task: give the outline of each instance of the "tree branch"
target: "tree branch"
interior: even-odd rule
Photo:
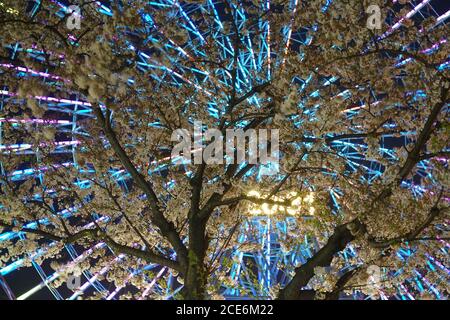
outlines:
[[[98,241],[103,241],[112,249],[119,253],[128,255],[145,260],[149,263],[156,263],[173,269],[181,272],[182,271],[179,264],[175,261],[149,251],[145,251],[117,243],[111,238],[98,229],[85,229],[67,237],[61,237],[48,232],[36,229],[23,228],[19,230],[22,232],[38,235],[44,238],[55,241],[62,242],[66,244],[73,244],[82,239],[87,238]],[[0,221],[0,226],[12,229],[14,226],[4,223]]]
[[[106,119],[99,106],[94,106],[93,110],[99,124],[102,128],[115,153],[125,168],[131,175],[138,186],[144,192],[148,199],[151,210],[151,220],[159,229],[161,233],[170,243],[177,254],[177,257],[181,264],[185,266],[187,261],[187,250],[182,241],[174,225],[165,218],[159,207],[159,202],[157,197],[149,182],[147,182],[143,175],[139,172],[133,164],[118,140],[111,126],[109,119],[110,111],[106,108]]]
[[[335,254],[342,250],[355,238],[348,228],[348,224],[344,224],[337,227],[325,246],[320,249],[314,256],[309,259],[306,263],[295,269],[295,274],[291,281],[279,292],[278,299],[289,300],[295,300],[301,298],[301,288],[307,285],[309,281],[314,275],[314,268],[321,266],[328,266],[331,262]],[[357,222],[352,222],[358,224]]]

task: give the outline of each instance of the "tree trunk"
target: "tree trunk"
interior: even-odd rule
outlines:
[[[202,300],[206,299],[206,269],[204,265],[203,260],[199,257],[191,250],[189,250],[188,266],[185,279],[185,283],[184,288],[182,292],[184,299],[189,300]]]
[[[188,264],[186,268],[184,283],[184,288],[182,292],[183,297],[188,300],[202,300],[206,299],[206,288],[207,278],[205,262],[205,256],[208,244],[208,241],[205,236],[206,221],[198,218],[190,218],[189,242],[188,259]]]
[[[314,275],[314,268],[320,266],[322,267],[330,265],[334,255],[345,248],[348,243],[352,241],[354,237],[348,229],[346,225],[341,225],[336,228],[332,236],[328,240],[327,244],[322,248],[304,264],[297,268],[296,268],[294,277],[291,280],[279,293],[278,299],[285,300],[300,300],[303,296],[301,288],[307,285],[309,281]]]

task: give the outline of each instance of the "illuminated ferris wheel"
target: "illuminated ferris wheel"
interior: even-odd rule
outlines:
[[[295,228],[295,219],[272,219],[279,209],[263,208],[243,222],[237,229],[239,242],[253,242],[259,249],[253,252],[242,251],[237,248],[229,254],[232,265],[230,277],[235,286],[223,285],[223,295],[227,298],[269,298],[271,289],[276,285],[285,285],[296,265],[306,262],[320,247],[316,240],[305,236],[302,242],[294,250],[286,251],[280,243],[290,229]],[[213,39],[221,50],[218,54],[226,61],[235,54],[231,39],[219,31],[223,28],[224,8],[222,1],[209,0],[184,2],[176,0],[155,0],[150,3],[156,8],[175,7],[179,26],[185,28],[190,36],[190,40],[181,45],[161,28],[162,39],[160,44],[161,51],[166,53],[172,67],[159,64],[152,56],[150,50],[139,50],[137,67],[143,72],[148,72],[155,80],[181,86],[192,77],[185,77],[185,73],[196,74],[197,82],[192,84],[203,91],[203,84],[209,81],[218,81],[224,85],[231,85],[233,75],[224,68],[214,74],[198,69],[191,69],[179,62],[203,56],[202,44]],[[57,140],[53,152],[58,160],[54,167],[77,166],[79,152],[84,151],[80,137],[88,135],[82,125],[94,118],[90,104],[81,94],[65,97],[35,96],[35,100],[48,111],[42,119],[0,118],[0,152],[16,156],[32,158],[39,168],[27,166],[27,161],[15,171],[7,173],[12,181],[20,182],[29,179],[44,179],[48,167],[42,164],[39,149],[24,139],[23,143],[9,144],[2,137],[2,127],[6,123],[12,126],[32,125],[30,126],[51,125],[56,129]],[[118,264],[126,256],[116,255],[110,266],[104,267],[100,272],[94,273],[84,270],[78,287],[70,289],[66,286],[54,286],[61,274],[51,270],[48,263],[38,261],[43,249],[38,248],[28,258],[32,263],[32,268],[23,268],[26,258],[0,264],[0,285],[5,293],[4,298],[23,299],[32,298],[46,290],[56,299],[76,299],[84,294],[100,293],[105,299],[119,299],[126,290],[126,285],[119,287],[106,286],[102,279],[109,271],[113,264]],[[238,67],[237,78],[237,90],[241,93],[247,92],[255,82],[260,83],[270,80],[272,70],[284,62],[271,51],[270,24],[262,19],[257,29],[261,32],[256,36],[249,35],[244,38],[243,46],[236,58]],[[414,299],[410,291],[428,291],[439,299],[443,296],[427,278],[426,272],[436,272],[441,281],[447,281],[450,271],[434,256],[429,254],[427,270],[417,270],[417,277],[398,287],[396,299]],[[360,149],[366,146],[358,139],[349,138],[334,141],[333,147],[344,156],[350,169],[357,170],[362,167],[366,173],[362,178],[370,182],[383,174],[379,163],[363,161]],[[19,76],[33,76],[46,83],[57,83],[64,80],[50,72],[37,71],[14,64],[18,55],[26,55],[38,61],[43,59],[43,53],[30,48],[23,48],[18,44],[12,44],[8,47],[10,54],[10,62],[0,64],[0,70],[13,70]],[[153,272],[142,296],[143,300],[153,291],[163,294],[168,299],[172,298],[182,287],[170,285],[177,282],[176,275],[156,264],[145,267]],[[434,5],[441,0],[409,1],[408,18],[422,19],[434,15],[438,24],[445,23],[450,16],[450,11],[442,12]],[[101,242],[90,248],[80,248],[71,244],[66,245],[67,260],[74,264],[80,263],[97,248],[104,248],[112,255],[116,254]],[[310,41],[305,30],[293,30],[287,22],[284,33],[286,50],[309,45]],[[8,104],[20,104],[24,102],[5,87],[0,87],[0,111]],[[200,12],[205,12],[214,17],[214,27],[206,32],[194,16]],[[246,9],[244,5],[235,7],[235,25],[239,30],[244,29],[247,16]],[[14,243],[26,237],[24,232],[11,230],[0,234],[0,242],[7,241]],[[128,175],[122,170],[111,170],[110,174],[126,192]],[[394,137],[384,136],[381,140],[380,152],[389,157],[395,157],[389,146],[389,140]],[[340,190],[330,189],[330,195],[334,208],[339,209]],[[358,115],[363,106],[351,106],[343,111],[348,118]],[[340,254],[346,259],[357,259],[357,251],[350,246]],[[109,6],[97,0],[98,12],[107,16],[113,15]],[[76,214],[80,207],[73,207],[57,213],[64,219]],[[58,7],[60,13],[68,12],[69,8],[64,1],[53,0],[54,5]],[[420,174],[430,175],[429,163],[422,160]],[[30,221],[26,228],[35,228],[37,224],[47,224],[52,223],[46,219],[42,221]],[[289,0],[289,10],[295,15],[299,0]],[[76,188],[90,188],[88,180],[74,182]],[[17,280],[23,275],[34,280],[27,286]],[[215,104],[210,103],[207,110],[213,115],[220,111]],[[400,260],[414,253],[410,250],[402,250],[398,254]],[[152,24],[152,16],[142,13],[144,19],[156,29],[161,27]],[[258,1],[263,8],[270,9],[271,0]],[[33,14],[40,4],[40,0],[35,0],[29,14]],[[447,254],[450,244],[442,240],[442,251]],[[260,98],[256,95],[250,98],[252,104],[258,105]],[[390,32],[400,27],[397,21],[392,21]],[[329,0],[324,2],[323,10],[327,10],[333,3]],[[136,272],[130,269],[127,281],[131,281]],[[163,275],[169,285],[161,286],[159,282]],[[424,192],[419,186],[412,191],[419,194]],[[308,79],[302,80],[303,88],[308,85]],[[449,68],[447,62],[439,68]],[[369,298],[356,294],[354,298]],[[407,140],[407,133],[399,139]],[[109,219],[102,215],[97,219]],[[284,269],[279,268],[280,264],[286,265]],[[0,171],[4,167],[0,161]],[[382,298],[389,298],[381,293]],[[407,59],[401,63],[408,63]]]

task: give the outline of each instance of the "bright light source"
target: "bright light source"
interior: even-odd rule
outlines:
[[[315,209],[312,205],[314,202],[314,193],[310,192],[306,195],[302,196],[295,192],[290,192],[282,196],[274,196],[269,199],[275,202],[286,202],[290,201],[290,205],[284,205],[276,204],[269,202],[265,202],[261,204],[251,204],[249,210],[249,215],[265,215],[269,216],[274,215],[289,215],[293,216],[303,214],[314,215]],[[268,196],[256,190],[251,190],[253,191],[248,192],[247,196],[262,199],[266,198]]]

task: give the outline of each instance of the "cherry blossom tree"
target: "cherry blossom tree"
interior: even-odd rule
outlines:
[[[35,260],[40,262],[50,258],[53,267],[60,272],[59,285],[70,275],[88,270],[94,273],[110,265],[106,278],[120,288],[130,282],[135,289],[128,298],[139,297],[148,285],[145,270],[128,279],[129,270],[142,270],[147,264],[157,264],[177,275],[178,286],[184,285],[176,299],[219,299],[222,284],[239,287],[230,277],[229,259],[237,246],[250,252],[255,244],[238,242],[239,229],[248,218],[251,207],[268,205],[279,209],[272,219],[285,220],[298,194],[304,199],[313,191],[313,212],[295,213],[296,224],[279,244],[290,252],[306,234],[322,245],[304,264],[279,266],[290,280],[273,286],[272,299],[337,299],[342,292],[359,291],[377,296],[373,286],[367,285],[368,267],[377,266],[382,270],[382,288],[387,295],[425,263],[427,254],[432,253],[448,266],[448,257],[439,250],[448,237],[448,161],[449,133],[448,116],[449,88],[447,27],[434,18],[412,20],[406,17],[410,10],[405,1],[328,1],[223,1],[213,6],[210,1],[160,1],[171,5],[155,6],[146,1],[108,1],[112,15],[99,12],[100,1],[65,1],[80,8],[80,29],[67,28],[73,12],[63,10],[53,1],[41,1],[36,10],[30,10],[30,1],[1,1],[0,11],[2,85],[9,98],[2,110],[3,123],[0,230],[24,233],[20,240],[1,242],[0,264],[24,256],[40,248],[44,251]],[[259,164],[199,164],[175,162],[170,155],[175,143],[170,137],[179,128],[193,132],[193,121],[201,121],[205,129],[280,129],[280,162],[278,174],[261,176]],[[63,166],[65,156],[55,152],[58,140],[69,134],[55,130],[50,117],[58,112],[47,108],[50,98],[84,100],[91,111],[80,119],[74,145],[75,162]],[[66,262],[62,252],[67,243],[88,249],[99,243],[91,255],[79,263]],[[383,19],[381,30],[367,29],[368,5],[378,5]],[[21,168],[27,162],[37,173],[24,180],[15,181],[10,173]],[[39,156],[39,163],[9,146],[27,142]],[[192,26],[180,18],[181,7],[201,6],[189,13]],[[351,245],[358,254],[349,263],[339,254]],[[401,261],[395,253],[401,248],[411,248],[415,254]],[[245,69],[241,67],[256,61],[262,62],[256,68]],[[11,58],[11,45],[18,45],[18,54]],[[447,280],[437,284],[447,291]],[[58,214],[65,209],[72,213],[66,216]],[[159,298],[155,292],[146,298]],[[392,139],[386,150],[385,139]],[[263,196],[251,195],[255,189]],[[354,148],[351,156],[345,148]],[[403,274],[393,276],[399,268]],[[116,255],[107,254],[109,247]]]

